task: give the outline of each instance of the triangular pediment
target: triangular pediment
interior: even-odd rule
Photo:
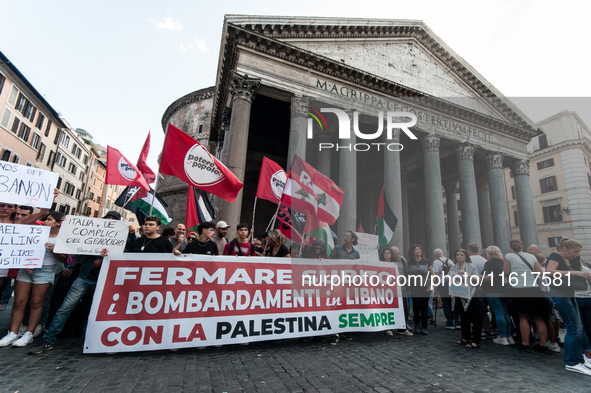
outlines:
[[[536,127],[534,123],[462,58],[454,52],[421,21],[343,18],[292,17],[227,15],[226,23],[255,33],[300,49],[306,53],[329,59],[345,67],[351,67],[373,76],[422,93],[427,96],[437,97],[496,119],[527,128]]]

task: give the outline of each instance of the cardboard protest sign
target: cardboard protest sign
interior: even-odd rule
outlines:
[[[0,224],[0,269],[17,268],[41,268],[46,250],[45,244],[49,237],[50,227],[34,225],[35,226],[15,224]]]
[[[0,202],[33,206],[41,208],[51,208],[53,202],[54,190],[57,184],[59,177],[57,173],[23,165],[0,161]]]
[[[379,237],[375,235],[365,233],[355,232],[358,238],[358,245],[354,247],[359,253],[361,259],[365,259],[378,261],[379,259],[378,245]]]
[[[129,231],[128,229],[129,223],[124,221],[113,220],[98,218],[93,218],[67,215],[62,225],[56,243],[54,251],[57,253],[69,254],[92,255],[100,255],[102,248],[107,248],[110,253],[123,253]]]
[[[314,260],[292,260],[285,258],[270,258],[192,255],[177,257],[171,254],[120,254],[104,258],[94,297],[84,347],[84,353],[126,352],[219,345],[333,334],[352,331],[379,331],[406,327],[400,289],[397,283],[398,272],[395,264],[369,261],[325,261],[320,265]]]

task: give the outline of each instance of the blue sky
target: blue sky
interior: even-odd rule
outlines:
[[[364,1],[362,8],[359,1],[322,2],[314,1],[281,2],[275,1],[107,1],[97,2],[73,1],[14,1],[0,0],[0,49],[73,127],[88,130],[99,144],[116,146],[129,160],[136,161],[148,130],[152,132],[152,148],[148,161],[156,171],[156,160],[163,141],[161,118],[168,105],[185,94],[214,84],[224,14],[333,16],[422,20],[457,53],[465,59],[507,97],[591,97],[591,79],[588,75],[590,60],[588,23],[589,5],[580,1],[481,1]],[[589,98],[556,102],[547,101],[547,105],[520,100],[521,107],[535,122],[565,109],[576,110],[590,127]]]

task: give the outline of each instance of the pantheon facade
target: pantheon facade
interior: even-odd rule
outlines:
[[[179,99],[167,109],[162,122],[164,130],[169,122],[201,140],[245,185],[233,204],[214,198],[218,218],[234,226],[240,222],[250,223],[262,159],[266,156],[287,169],[296,155],[329,177],[345,191],[339,218],[332,229],[339,234],[362,225],[366,232],[373,232],[382,184],[388,203],[398,220],[391,243],[406,252],[410,244],[421,243],[431,256],[434,248],[442,248],[447,254],[474,241],[483,247],[495,244],[508,253],[511,230],[503,170],[509,168],[514,179],[521,238],[526,245],[539,243],[530,185],[527,143],[540,132],[534,123],[421,21],[373,19],[226,15],[224,22],[215,86],[197,91]],[[167,176],[158,189],[169,202],[176,222],[183,222],[187,187],[176,179]],[[255,233],[261,233],[275,212],[276,205],[266,201],[257,201]],[[388,129],[388,113],[414,114],[415,122],[408,133],[398,128]],[[332,109],[344,110],[350,120],[350,138],[342,139],[342,125]]]

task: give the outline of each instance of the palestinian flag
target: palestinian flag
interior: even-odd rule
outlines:
[[[376,221],[376,226],[378,230],[378,238],[379,246],[383,249],[385,249],[392,238],[393,237],[393,233],[397,224],[397,219],[394,214],[389,205],[386,198],[384,196],[384,184],[380,196]]]
[[[332,231],[327,223],[321,223],[322,225],[318,227],[313,231],[309,233],[310,237],[324,240],[326,245],[326,249],[327,255],[330,255],[335,246],[333,235]]]
[[[140,188],[133,186],[128,186],[124,190],[114,203],[117,206],[123,207],[136,215],[139,224],[143,225],[145,218],[150,215],[150,211],[152,210],[152,216],[158,216],[161,220],[162,224],[166,225],[172,221],[172,218],[166,209],[168,206],[160,196],[156,192],[156,197],[153,203],[153,209],[152,206],[152,201],[154,198],[154,190],[150,187],[150,192],[144,197],[137,200],[133,200],[133,196],[137,193]],[[123,206],[126,200],[127,204]]]
[[[185,223],[187,234],[190,232],[197,232],[197,227],[199,223],[211,221],[215,218],[215,211],[209,200],[205,191],[201,190],[201,194],[198,198],[197,192],[197,188],[190,185],[189,186],[187,202]]]

